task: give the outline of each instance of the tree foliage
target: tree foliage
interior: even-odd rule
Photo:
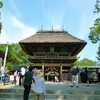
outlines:
[[[78,60],[74,63],[76,67],[77,66],[97,66],[99,64],[95,61],[93,61],[89,59],[85,58],[79,61]]]
[[[91,42],[95,44],[95,43],[100,42],[100,18],[97,18],[94,22],[94,23],[93,27],[90,27],[90,32],[89,36],[88,36],[91,41]],[[95,6],[94,13],[100,13],[100,0],[96,0],[96,5]],[[97,55],[98,55],[97,59],[100,60],[100,46],[99,44]]]
[[[1,32],[2,26],[2,22],[0,22],[0,34]],[[0,8],[2,8],[3,4],[1,0],[0,3]],[[0,13],[0,20],[1,18],[1,11]]]
[[[16,43],[8,44],[10,43],[6,44],[0,44],[0,51],[1,49],[4,53],[7,45],[8,45],[8,56],[7,65],[11,70],[13,66],[15,65],[18,66],[16,65],[20,66],[24,66],[22,65],[27,66],[29,64],[28,57],[28,56],[21,48],[19,44],[14,44]]]
[[[99,13],[100,11],[100,1],[98,0],[96,0],[95,9],[94,8],[94,13]]]
[[[1,0],[0,3],[0,8],[2,8],[3,4]]]

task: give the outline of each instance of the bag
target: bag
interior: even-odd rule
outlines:
[[[22,75],[20,71],[19,74],[20,77]]]

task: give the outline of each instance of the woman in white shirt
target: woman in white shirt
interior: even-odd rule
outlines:
[[[43,77],[42,78],[43,75],[40,70],[36,70],[35,75],[34,74],[33,78],[35,82],[33,88],[32,86],[33,94],[33,100],[43,100],[43,99],[45,95],[45,81]]]

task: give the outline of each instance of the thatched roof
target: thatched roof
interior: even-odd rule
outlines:
[[[31,49],[29,47],[33,46],[31,47],[34,48],[32,47],[44,46],[48,46],[52,45],[50,46],[56,45],[62,47],[60,46],[64,47],[66,46],[66,47],[70,49],[70,48],[74,51],[69,50],[73,53],[72,54],[71,56],[74,56],[78,54],[84,47],[87,43],[83,40],[77,38],[71,35],[66,31],[56,31],[52,30],[50,31],[42,30],[40,31],[39,31],[35,34],[19,42],[20,45],[25,52],[30,55],[33,55],[33,53]],[[70,47],[75,47],[75,50],[74,50]]]
[[[87,43],[83,40],[77,38],[67,33],[69,32],[65,31],[53,31],[55,30],[51,31],[41,31],[43,30],[39,31],[35,34],[19,42],[20,43],[82,43],[86,44]]]

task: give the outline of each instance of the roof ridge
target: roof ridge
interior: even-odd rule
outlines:
[[[67,31],[63,30],[40,30],[36,33],[69,33]]]

